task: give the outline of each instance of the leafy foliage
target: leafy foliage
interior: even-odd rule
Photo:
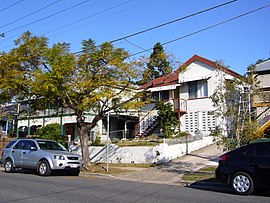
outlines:
[[[98,134],[95,138],[95,139],[92,144],[92,146],[101,146],[102,145],[101,140],[100,134],[99,136]]]
[[[172,68],[168,59],[168,56],[164,51],[163,47],[159,42],[154,45],[153,51],[150,56],[149,58],[149,62],[147,63],[147,67],[144,71],[142,80],[137,83],[141,85],[144,84],[145,84],[161,76],[169,74],[172,72]]]
[[[170,103],[166,103],[163,101],[159,101],[157,104],[158,114],[160,118],[160,124],[162,129],[163,135],[166,138],[170,138],[175,132],[177,127],[178,121],[175,115],[171,104]]]
[[[243,78],[242,80],[238,79],[226,80],[222,81],[215,91],[211,97],[213,104],[216,109],[215,111],[216,115],[222,122],[223,127],[217,127],[211,134],[220,138],[218,143],[224,145],[225,150],[230,150],[243,145],[250,143],[252,140],[262,136],[261,134],[257,132],[258,128],[258,125],[254,117],[250,107],[250,100],[254,95],[256,91],[252,91],[250,90],[256,86],[250,84],[251,78]]]
[[[97,47],[92,39],[82,41],[82,52],[75,54],[70,52],[70,44],[66,43],[61,43],[55,44],[49,47],[48,39],[44,37],[33,36],[30,32],[25,32],[19,39],[15,41],[16,48],[12,49],[9,53],[2,52],[0,56],[0,75],[2,79],[0,82],[0,97],[1,101],[21,100],[27,100],[33,111],[47,109],[49,103],[57,108],[70,109],[76,116],[77,126],[80,136],[83,157],[86,166],[90,164],[90,160],[88,148],[88,133],[109,111],[120,110],[124,108],[136,108],[143,104],[139,99],[144,93],[134,91],[136,87],[132,83],[137,77],[137,66],[136,62],[128,61],[129,54],[123,48],[116,48],[111,44],[106,42]],[[84,112],[89,111],[95,112],[95,118],[90,122],[85,122]]]
[[[65,136],[61,134],[60,126],[61,127],[58,123],[53,123],[45,126],[38,130],[38,134],[42,139],[46,139],[56,141],[60,143],[64,146],[66,146],[67,142],[67,140]]]

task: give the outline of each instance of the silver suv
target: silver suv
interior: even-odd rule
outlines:
[[[5,172],[9,173],[12,172],[17,168],[32,169],[36,169],[39,175],[44,176],[49,176],[53,170],[67,170],[70,174],[78,176],[83,165],[83,161],[81,156],[67,151],[62,145],[57,142],[49,140],[35,139],[17,139],[10,142],[3,151],[2,158],[2,162],[4,166]]]

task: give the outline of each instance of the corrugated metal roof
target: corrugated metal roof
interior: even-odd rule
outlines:
[[[257,65],[256,65],[255,69],[257,73],[258,72],[270,70],[270,60],[263,62]]]

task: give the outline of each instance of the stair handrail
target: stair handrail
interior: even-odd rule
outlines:
[[[140,115],[139,118],[139,122],[135,125],[134,136],[135,138],[137,135],[141,135],[142,127],[142,122],[144,122],[148,117],[148,121],[149,119],[150,121],[149,116],[155,108],[156,107],[155,105],[150,109],[149,109],[145,115],[140,119]],[[151,126],[150,125],[150,122],[147,122],[147,127]]]

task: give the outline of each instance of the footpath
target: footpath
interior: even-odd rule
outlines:
[[[208,146],[173,160],[168,163],[149,168],[131,168],[131,171],[126,172],[118,174],[106,175],[103,176],[113,178],[125,180],[141,182],[152,183],[164,184],[177,185],[186,184],[186,181],[182,181],[182,176],[186,173],[194,172],[200,169],[205,166],[209,165],[213,165],[218,166],[218,157],[224,153],[216,144],[213,144]],[[87,174],[87,172],[84,172],[79,175],[82,176],[95,175],[93,174]]]

